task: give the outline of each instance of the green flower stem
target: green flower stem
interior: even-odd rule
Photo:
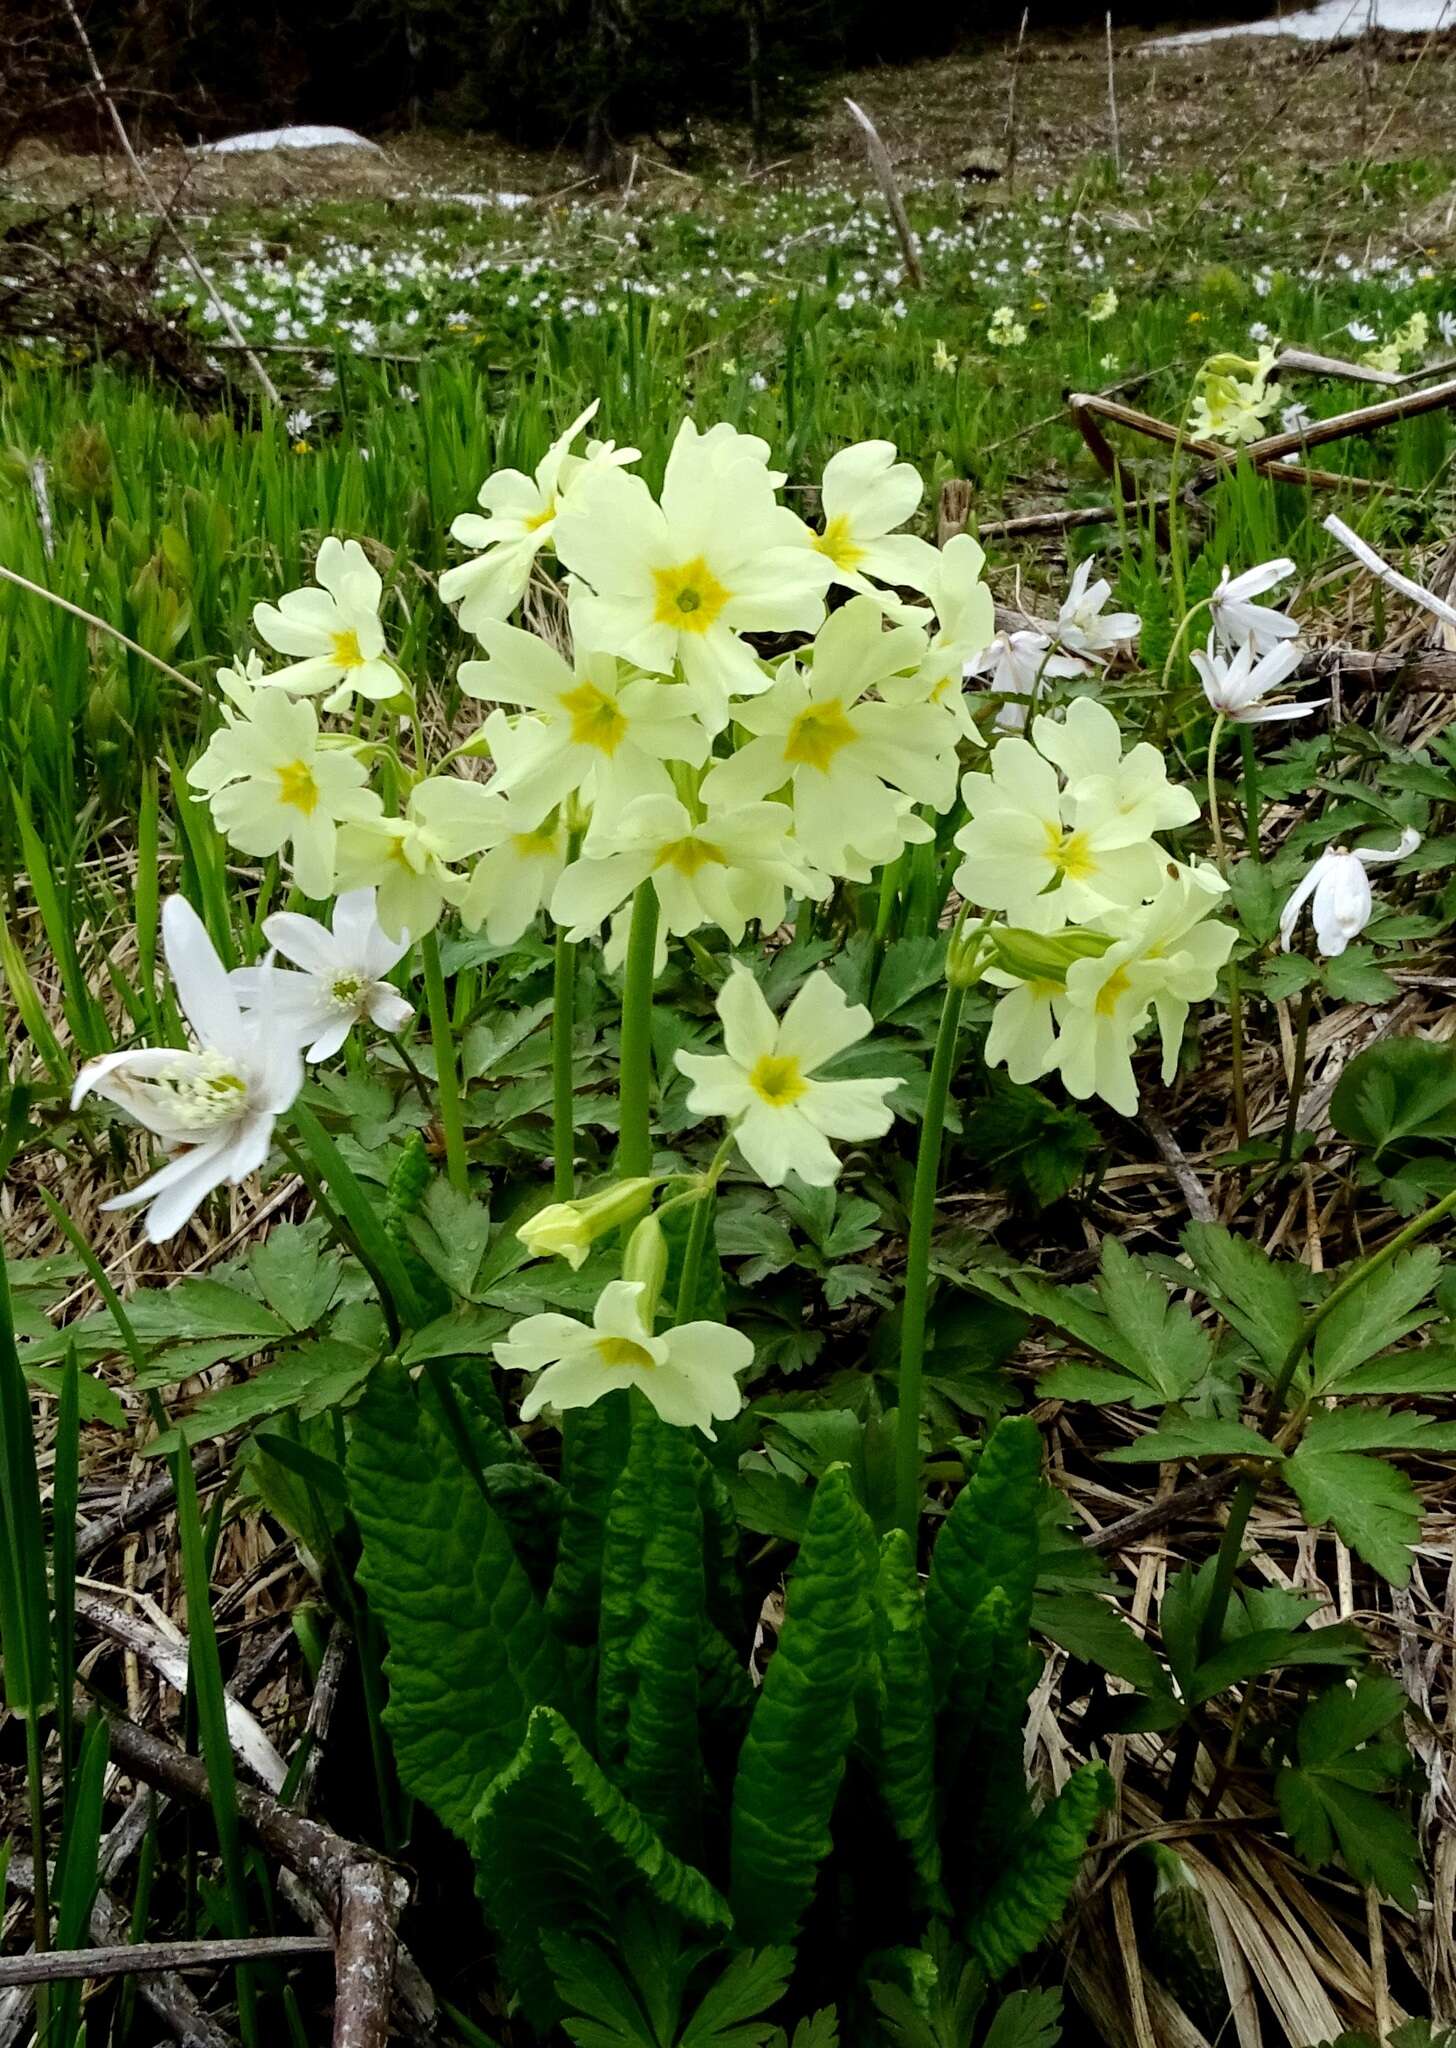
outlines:
[[[1298,1114],[1303,1092],[1307,1068],[1307,1043],[1313,996],[1313,986],[1309,985],[1303,992],[1295,1028],[1294,1057],[1285,1122],[1282,1133],[1279,1158],[1281,1164],[1287,1164],[1291,1157],[1298,1126]]]
[[[1172,672],[1192,622],[1203,611],[1208,608],[1211,600],[1203,598],[1184,614],[1172,639],[1161,673],[1155,731],[1152,736],[1153,742],[1161,749],[1166,740],[1170,721],[1169,714]],[[1174,551],[1173,568],[1175,581],[1181,589],[1182,580],[1181,569]]]
[[[1242,983],[1240,969],[1236,963],[1230,962],[1227,971],[1230,1025],[1231,1094],[1236,1141],[1240,1148],[1248,1142],[1247,1096],[1245,1087]]]
[[[553,1194],[558,1201],[571,1201],[575,1191],[574,1159],[575,1155],[573,1064],[573,1047],[575,1016],[576,948],[567,937],[565,927],[557,926],[554,936],[552,1039]]]
[[[701,1183],[696,1187],[664,1204],[658,1216],[685,1200],[693,1204],[673,1320],[676,1325],[691,1319],[700,1283],[703,1259],[716,1211],[716,1188],[733,1146],[733,1131],[731,1127],[724,1137]]]
[[[44,1743],[41,1735],[39,1710],[24,1713],[28,1802],[33,1874],[33,1945],[39,1955],[50,1949],[50,1906],[45,1821]],[[49,2035],[49,1988],[39,1984],[35,1988],[35,2005],[37,2024],[36,2040],[43,2043]]]
[[[1243,787],[1246,821],[1246,846],[1249,856],[1257,863],[1260,859],[1261,804],[1257,760],[1252,727],[1247,723],[1240,723],[1239,730],[1242,754]]]
[[[468,1192],[468,1171],[461,1098],[449,1006],[435,931],[429,932],[421,943],[431,1037],[435,1060],[439,1112],[444,1133],[448,1179],[458,1192]]]
[[[1209,819],[1215,859],[1222,866],[1227,855],[1220,824],[1216,774],[1216,760],[1218,747],[1225,724],[1225,716],[1221,711],[1215,717],[1208,742],[1206,776]]]
[[[947,982],[931,1068],[918,1148],[911,1208],[902,1314],[895,1454],[895,1517],[913,1543],[917,1537],[921,1495],[920,1432],[923,1372],[929,1286],[929,1262],[944,1125],[950,1082],[954,1071],[966,985],[960,978]]]
[[[658,898],[650,880],[638,886],[633,902],[624,977],[619,1060],[619,1142],[616,1173],[623,1178],[649,1175],[651,1167],[650,1103],[651,1083],[651,1022],[658,915]]]

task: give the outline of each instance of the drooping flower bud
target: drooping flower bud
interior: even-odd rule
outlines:
[[[547,1205],[520,1226],[515,1234],[533,1257],[564,1257],[574,1271],[582,1266],[596,1240],[635,1221],[649,1205],[655,1181],[645,1176],[615,1181],[596,1194],[579,1200]]]

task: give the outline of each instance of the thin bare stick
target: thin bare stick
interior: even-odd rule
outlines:
[[[1112,15],[1110,10],[1105,13],[1105,29],[1107,78],[1111,139],[1115,175],[1120,184],[1122,172],[1112,33]]]
[[[101,617],[82,608],[0,563],[0,578],[44,599],[112,637],[198,697],[205,695],[199,685]]]
[[[910,225],[888,153],[873,121],[853,99],[846,98],[845,104],[865,134],[868,159],[887,202],[910,280],[917,287],[923,286],[924,279],[917,240]]]
[[[280,406],[280,396],[258,356],[249,347],[231,308],[226,304],[183,233],[173,213],[153,183],[132,146],[119,113],[111,97],[80,14],[73,0],[63,0],[90,70],[96,93],[106,110],[126,156],[151,201],[176,240],[188,264],[217,311],[231,337],[245,355],[269,404]]]
[[[1014,194],[1018,139],[1017,120],[1017,88],[1020,60],[1029,18],[1029,5],[1023,8],[1018,35],[1012,59],[1008,93],[1003,174],[1009,195]]]
[[[1384,371],[1313,351],[1290,347],[1280,352],[1272,366],[1273,372],[1280,373],[1290,371],[1387,386],[1397,386],[1407,381],[1396,373]]]
[[[37,456],[30,465],[29,476],[39,524],[44,554],[48,562],[53,558],[55,550],[53,525],[47,478],[47,465],[44,456]]]
[[[395,1919],[399,1903],[395,1886],[386,1880],[383,1866],[372,1860],[354,1863],[344,1872],[337,1949],[333,2048],[386,2048],[390,2035],[390,2007],[396,1960]]]
[[[118,1946],[59,1951],[0,1958],[0,1987],[68,1980],[86,1980],[206,1967],[225,1967],[245,1962],[331,1954],[334,1946],[326,1937],[295,1935],[291,1936],[122,1944]]]

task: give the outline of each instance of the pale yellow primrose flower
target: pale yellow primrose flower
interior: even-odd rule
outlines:
[[[940,553],[923,539],[894,531],[915,514],[925,491],[921,476],[911,463],[897,460],[896,445],[883,439],[852,444],[831,458],[824,469],[820,496],[825,528],[820,534],[806,530],[807,543],[830,563],[834,584],[884,600],[869,580],[924,591],[940,568]]]
[[[1119,300],[1115,289],[1109,287],[1094,296],[1089,305],[1086,316],[1090,322],[1099,323],[1111,318],[1118,310]]]
[[[354,695],[380,702],[405,693],[408,685],[386,655],[385,635],[378,616],[383,583],[359,543],[328,536],[321,542],[315,566],[316,586],[284,594],[277,605],[258,603],[252,616],[257,634],[275,651],[301,657],[262,680],[297,696],[331,692],[323,708],[332,711],[343,709]]]
[[[735,720],[756,737],[709,769],[702,786],[704,802],[734,805],[789,787],[798,839],[812,864],[828,874],[844,873],[849,850],[878,864],[894,857],[905,842],[905,798],[945,811],[955,798],[957,722],[944,706],[925,702],[893,705],[868,699],[867,692],[898,673],[918,670],[926,655],[925,636],[909,625],[884,631],[876,599],[857,596],[828,619],[814,643],[811,666],[787,659],[764,696],[735,710]]]
[[[406,930],[418,939],[435,927],[444,903],[459,904],[468,887],[456,864],[498,841],[500,801],[485,785],[454,777],[432,777],[411,789],[403,816],[378,818],[366,824],[346,826],[338,838],[339,884],[345,888],[377,886],[378,917],[385,931],[395,936]]]
[[[581,646],[616,654],[655,674],[670,675],[679,664],[695,710],[711,734],[723,730],[731,697],[759,694],[772,680],[739,633],[812,631],[823,617],[823,594],[833,572],[827,559],[802,544],[803,523],[776,501],[772,477],[749,437],[702,435],[685,419],[668,459],[660,506],[642,480],[615,468],[594,473],[569,493],[556,524],[558,558],[572,574],[568,593],[574,639]]]
[[[749,1338],[713,1321],[694,1321],[656,1335],[647,1328],[642,1313],[643,1281],[620,1280],[609,1283],[598,1298],[590,1325],[558,1313],[537,1314],[518,1323],[493,1347],[497,1363],[507,1370],[541,1373],[520,1407],[523,1421],[531,1421],[548,1406],[560,1411],[586,1407],[618,1389],[637,1387],[666,1424],[697,1428],[714,1441],[713,1421],[732,1418],[743,1404],[737,1377],[751,1365],[754,1350]]]
[[[458,620],[463,629],[479,636],[482,625],[507,618],[524,595],[537,554],[552,541],[560,505],[573,477],[595,462],[619,467],[637,460],[639,450],[590,442],[585,459],[571,454],[571,444],[599,410],[597,399],[554,441],[531,477],[512,469],[494,473],[482,485],[477,499],[485,514],[463,513],[452,522],[451,535],[461,544],[478,551],[475,559],[450,567],[440,577],[439,592],[445,603],[459,603]]]
[[[672,793],[665,761],[702,765],[711,745],[680,687],[647,679],[629,669],[624,676],[616,656],[578,652],[574,669],[537,635],[488,619],[477,630],[491,659],[462,663],[458,676],[463,690],[477,698],[525,708],[537,715],[516,725],[518,744],[502,754],[501,726],[508,723],[499,711],[487,718],[483,732],[497,763],[497,782],[510,796],[527,826],[538,821],[573,792],[593,807],[593,832],[606,828],[639,795]]]
[[[73,1110],[93,1092],[114,1103],[176,1153],[170,1161],[134,1188],[102,1205],[108,1212],[148,1204],[145,1232],[150,1243],[162,1243],[177,1233],[209,1192],[226,1182],[235,1185],[262,1166],[268,1154],[275,1118],[293,1103],[302,1085],[304,1072],[297,1033],[266,1006],[246,1016],[198,915],[182,897],[166,899],[161,916],[163,948],[177,999],[196,1039],[196,1049],[146,1048],[116,1052],[88,1062],[78,1074],[70,1102]]]
[[[224,722],[186,773],[188,782],[207,796],[217,829],[241,852],[268,858],[290,847],[294,880],[307,897],[323,900],[334,891],[338,824],[367,822],[382,813],[381,800],[368,785],[368,771],[347,745],[321,743],[317,712],[309,701],[254,686],[259,678],[224,669],[217,678],[230,701],[222,706]]]
[[[879,686],[883,701],[896,706],[928,702],[950,712],[960,738],[984,746],[984,737],[974,720],[964,687],[967,667],[981,656],[995,635],[995,608],[992,595],[981,575],[985,559],[983,550],[971,536],[959,533],[937,552],[937,566],[925,585],[937,623],[920,666],[909,676],[886,677]]]
[[[1200,804],[1190,788],[1169,782],[1164,755],[1149,742],[1138,742],[1124,754],[1122,733],[1116,717],[1101,703],[1086,697],[1073,700],[1059,719],[1044,715],[1033,722],[1032,738],[1038,752],[1062,771],[1065,781],[1064,797],[1100,820],[1116,818],[1141,837],[1189,824],[1199,816]]]
[[[1101,956],[1074,961],[1066,971],[1065,994],[1052,1000],[1058,1026],[1056,1065],[1069,1092],[1080,1100],[1095,1094],[1125,1116],[1136,1113],[1138,1097],[1130,1053],[1150,1010],[1156,1011],[1163,1047],[1162,1081],[1173,1079],[1189,1004],[1211,996],[1237,937],[1232,926],[1205,922],[1228,886],[1211,866],[1175,867],[1153,902],[1105,916],[1101,923],[1115,941]]]
[[[855,1141],[884,1135],[894,1118],[884,1098],[899,1085],[898,1079],[817,1080],[815,1070],[871,1032],[873,1020],[867,1008],[851,1005],[838,985],[822,969],[808,977],[781,1018],[776,1020],[752,974],[735,964],[717,1000],[717,1011],[724,1028],[725,1056],[676,1053],[676,1065],[693,1083],[687,1106],[694,1114],[730,1120],[739,1152],[755,1174],[769,1186],[780,1187],[791,1171],[809,1186],[831,1185],[841,1168],[829,1140]]]
[[[1034,907],[1045,890],[1056,886],[1068,922],[1083,921],[1119,905],[1142,900],[1157,888],[1165,858],[1136,814],[1124,818],[1103,789],[1078,797],[1061,789],[1055,768],[1025,739],[1007,736],[991,750],[991,774],[968,774],[961,791],[972,818],[954,837],[965,856],[953,879],[960,895],[983,908],[1004,911],[1013,924],[1032,924],[1038,914]]]
[[[1268,418],[1278,400],[1277,388],[1271,388],[1268,381],[1275,359],[1273,347],[1263,346],[1255,360],[1227,354],[1211,356],[1197,375],[1199,389],[1190,410],[1188,425],[1195,438],[1217,440],[1234,447],[1252,442],[1264,435]]]
[[[1015,318],[1014,309],[1006,304],[996,309],[987,330],[987,340],[995,347],[1018,347],[1027,340],[1027,328]]]
[[[323,1061],[339,1051],[354,1026],[366,1018],[382,1031],[397,1032],[414,1015],[413,1006],[384,978],[410,950],[409,933],[391,939],[377,921],[375,890],[363,889],[340,894],[333,907],[332,929],[303,914],[278,911],[264,920],[263,934],[273,948],[302,972],[268,966],[235,969],[229,982],[244,1010],[266,1010],[295,1033],[309,1062]]]
[[[568,867],[551,895],[550,913],[574,941],[586,940],[643,882],[650,882],[659,900],[662,932],[681,937],[707,924],[721,928],[736,945],[751,921],[770,931],[782,922],[788,893],[819,897],[828,893],[829,883],[810,869],[791,832],[792,816],[783,804],[758,802],[711,807],[698,820],[673,796],[648,796],[631,803],[609,826],[593,834],[592,850]]]

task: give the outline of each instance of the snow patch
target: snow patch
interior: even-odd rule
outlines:
[[[1187,32],[1159,38],[1141,47],[1153,51],[1204,44],[1239,37],[1291,36],[1311,43],[1359,36],[1374,28],[1400,33],[1421,33],[1445,26],[1456,28],[1456,0],[1322,0],[1319,5],[1263,21]]]
[[[281,149],[358,148],[382,154],[380,146],[351,130],[338,126],[304,124],[248,133],[197,146],[196,154],[235,154],[258,153]]]

